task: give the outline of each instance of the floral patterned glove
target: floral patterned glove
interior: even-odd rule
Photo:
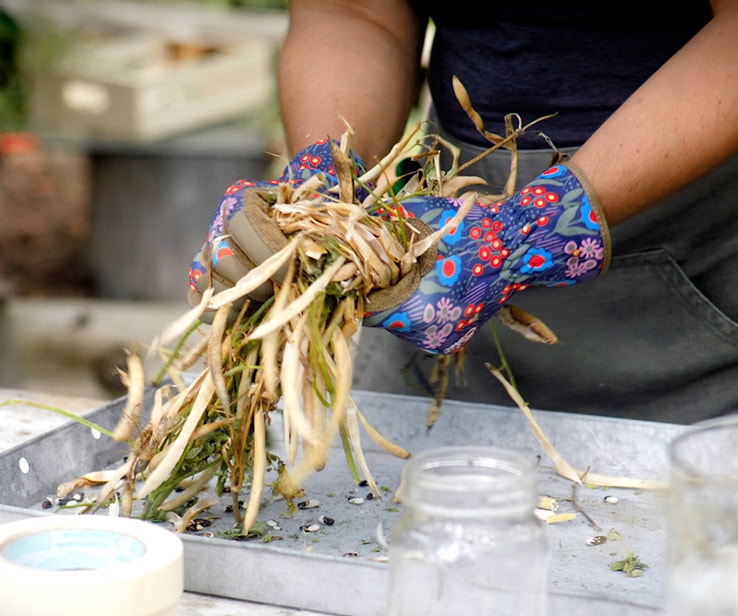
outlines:
[[[391,306],[366,305],[370,312],[364,320],[365,325],[383,328],[431,353],[452,353],[462,348],[479,328],[493,316],[513,295],[533,285],[564,286],[596,278],[607,270],[610,257],[610,239],[605,219],[579,171],[567,163],[551,167],[509,199],[489,205],[475,204],[460,224],[441,239],[434,268],[422,278],[418,287],[411,296]],[[420,219],[434,229],[440,229],[457,211],[461,201],[440,197],[414,197],[400,201],[408,216]]]
[[[287,239],[281,232],[266,211],[264,201],[259,195],[276,189],[278,185],[287,182],[298,185],[321,173],[324,177],[322,187],[318,186],[317,191],[325,191],[336,185],[337,179],[328,139],[311,144],[290,160],[279,179],[262,181],[239,180],[229,187],[212,215],[205,242],[193,259],[189,272],[189,303],[194,306],[198,304],[204,291],[211,286],[217,291],[230,287],[249,271],[287,244]],[[267,283],[250,294],[252,299],[262,302],[272,294],[271,284]],[[363,173],[363,165],[357,157],[352,155],[355,173]]]

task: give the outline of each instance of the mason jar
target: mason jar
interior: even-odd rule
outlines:
[[[448,616],[452,614],[473,614],[477,616],[544,616],[547,610],[549,551],[542,523],[533,515],[538,497],[536,467],[533,457],[516,451],[487,447],[465,446],[437,448],[416,454],[404,468],[400,494],[404,510],[391,533],[389,549],[390,588],[389,593],[389,616]]]
[[[738,489],[738,413],[701,422],[689,427],[670,444],[671,482],[666,501],[667,539],[668,554],[667,565],[665,614],[669,616],[735,616],[738,612]]]

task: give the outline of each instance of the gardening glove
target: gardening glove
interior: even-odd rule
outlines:
[[[447,354],[460,350],[479,328],[493,316],[514,294],[531,286],[565,286],[592,279],[606,273],[610,257],[610,239],[606,222],[593,193],[589,188],[580,171],[568,163],[551,167],[509,199],[486,205],[476,203],[462,221],[439,240],[435,265],[410,294],[406,290],[398,294],[392,288],[372,295],[366,307],[369,312],[364,321],[365,325],[383,328],[429,352]],[[412,197],[399,202],[409,217],[420,219],[434,229],[442,228],[456,213],[461,201],[442,197]]]
[[[328,140],[322,140],[307,147],[290,160],[279,179],[262,181],[239,180],[229,187],[213,213],[205,241],[193,259],[189,272],[189,303],[193,306],[198,305],[205,290],[211,286],[218,292],[233,286],[238,280],[288,243],[287,239],[269,214],[268,195],[276,191],[279,184],[288,183],[297,186],[322,173],[322,181],[316,188],[316,192],[325,192],[338,183]],[[272,282],[267,282],[249,294],[250,299],[257,302],[263,302],[273,294]],[[355,155],[351,154],[353,169],[358,175],[364,171],[362,163]],[[279,282],[285,275],[286,267],[273,275],[272,280]],[[357,198],[362,198],[366,195],[362,188],[356,188]],[[207,313],[202,320],[209,319]]]

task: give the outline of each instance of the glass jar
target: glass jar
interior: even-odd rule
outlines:
[[[666,615],[671,616],[735,616],[738,612],[738,490],[738,414],[694,424],[670,444],[671,482],[667,500],[668,542],[668,571],[666,587]]]
[[[534,514],[538,497],[536,467],[533,459],[515,451],[486,447],[444,447],[423,452],[413,457],[404,469],[401,493],[403,512],[391,533],[389,552],[390,581],[389,616],[448,616],[452,614],[473,614],[477,616],[541,616],[546,614],[547,604],[549,553],[543,527]]]

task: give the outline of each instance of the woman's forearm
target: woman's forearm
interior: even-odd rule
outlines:
[[[418,85],[419,59],[424,31],[408,4],[401,0],[375,0],[362,2],[317,0],[293,0],[290,5],[290,28],[280,57],[278,69],[280,103],[288,150],[293,154],[307,145],[327,136],[338,138],[346,131],[344,119],[355,132],[354,149],[368,165],[383,156],[400,137],[415,99]]]
[[[738,150],[738,75],[735,68],[738,61],[738,2],[728,0],[714,5],[715,17],[681,50],[650,78],[595,132],[571,159],[589,179],[610,224],[614,225],[647,208],[697,179]]]

